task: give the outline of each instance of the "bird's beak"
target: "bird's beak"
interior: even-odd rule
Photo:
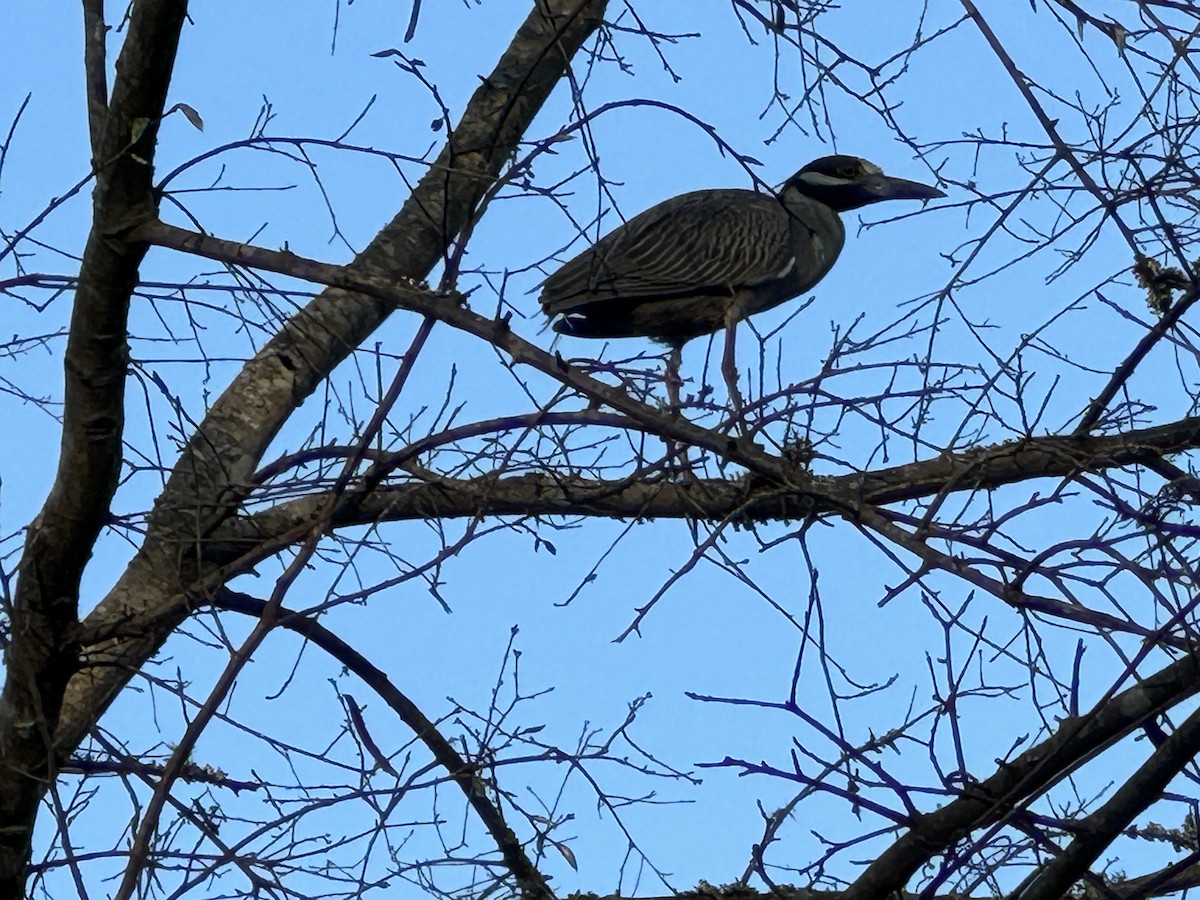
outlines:
[[[860,185],[866,196],[870,198],[867,202],[904,199],[927,200],[946,197],[945,193],[935,188],[918,182],[892,177],[879,173],[867,177],[861,181]]]

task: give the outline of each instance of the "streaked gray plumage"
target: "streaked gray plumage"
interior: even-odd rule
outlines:
[[[545,281],[539,302],[559,333],[590,338],[645,336],[678,347],[690,339],[728,327],[743,318],[771,308],[814,286],[830,269],[841,251],[846,236],[838,213],[887,199],[930,199],[946,195],[930,186],[885,176],[877,166],[855,157],[839,155],[821,158],[800,169],[776,195],[736,189],[703,190],[684,194],[660,203],[623,224],[563,266]]]

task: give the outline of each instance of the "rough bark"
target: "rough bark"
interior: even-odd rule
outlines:
[[[58,743],[64,752],[76,747],[132,675],[153,654],[185,615],[171,601],[202,572],[202,541],[236,511],[246,484],[266,447],[298,404],[389,315],[395,306],[376,296],[330,288],[311,301],[242,369],[196,430],[153,510],[144,544],[117,585],[87,618],[84,629],[94,633],[102,623],[127,620],[167,605],[169,614],[153,618],[157,626],[140,634],[129,634],[86,650],[89,666],[69,684],[58,729]],[[605,0],[538,0],[491,74],[483,79],[441,153],[398,214],[347,269],[401,282],[420,281],[447,253],[455,237],[471,224],[482,196],[511,157],[523,133],[566,70],[570,58],[602,21]]]
[[[155,216],[151,180],[156,138],[186,10],[184,0],[146,0],[133,6],[125,44],[117,63],[112,99],[105,112],[93,102],[94,168],[93,222],[81,263],[64,362],[65,374],[62,438],[56,478],[44,506],[30,526],[14,592],[12,641],[6,653],[7,675],[0,704],[0,896],[15,897],[22,893],[34,818],[62,749],[53,742],[68,681],[78,669],[76,638],[80,579],[107,515],[121,469],[129,303],[147,245],[122,239],[140,219]]]
[[[961,491],[988,491],[1038,478],[1060,479],[1139,464],[1200,447],[1200,417],[1109,436],[1053,436],[1035,437],[866,472],[824,477],[809,477],[805,487],[772,483],[754,477],[648,483],[636,480],[603,481],[535,474],[502,478],[487,476],[469,480],[449,479],[378,487],[367,496],[345,495],[333,514],[339,527],[387,521],[505,515],[591,515],[615,518],[690,518],[719,521],[731,518],[744,523],[793,520],[838,513],[845,509],[845,498],[876,506],[929,498]],[[223,540],[271,540],[311,523],[330,498],[315,494],[230,523],[212,538],[214,546]]]

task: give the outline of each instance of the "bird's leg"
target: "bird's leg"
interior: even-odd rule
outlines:
[[[678,343],[672,343],[667,359],[664,376],[664,380],[668,397],[668,409],[673,416],[679,415],[681,408],[680,392],[682,381],[680,374],[682,345]]]
[[[664,380],[668,397],[668,411],[672,418],[678,418],[681,414],[681,405],[680,392],[682,385],[682,379],[680,375],[682,356],[682,343],[672,343],[667,359],[664,376]],[[688,472],[687,447],[667,438],[666,443],[668,453],[670,457],[677,460],[681,471]]]
[[[741,397],[738,387],[738,375],[735,349],[736,327],[741,317],[741,307],[740,298],[735,298],[728,306],[725,316],[725,341],[721,369],[727,388],[731,409],[733,423],[740,431],[744,431],[742,414],[743,410]]]

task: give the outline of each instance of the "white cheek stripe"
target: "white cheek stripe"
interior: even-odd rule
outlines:
[[[819,186],[835,187],[844,186],[851,184],[851,180],[828,175],[817,172],[809,172],[801,174],[800,179],[809,184]]]

